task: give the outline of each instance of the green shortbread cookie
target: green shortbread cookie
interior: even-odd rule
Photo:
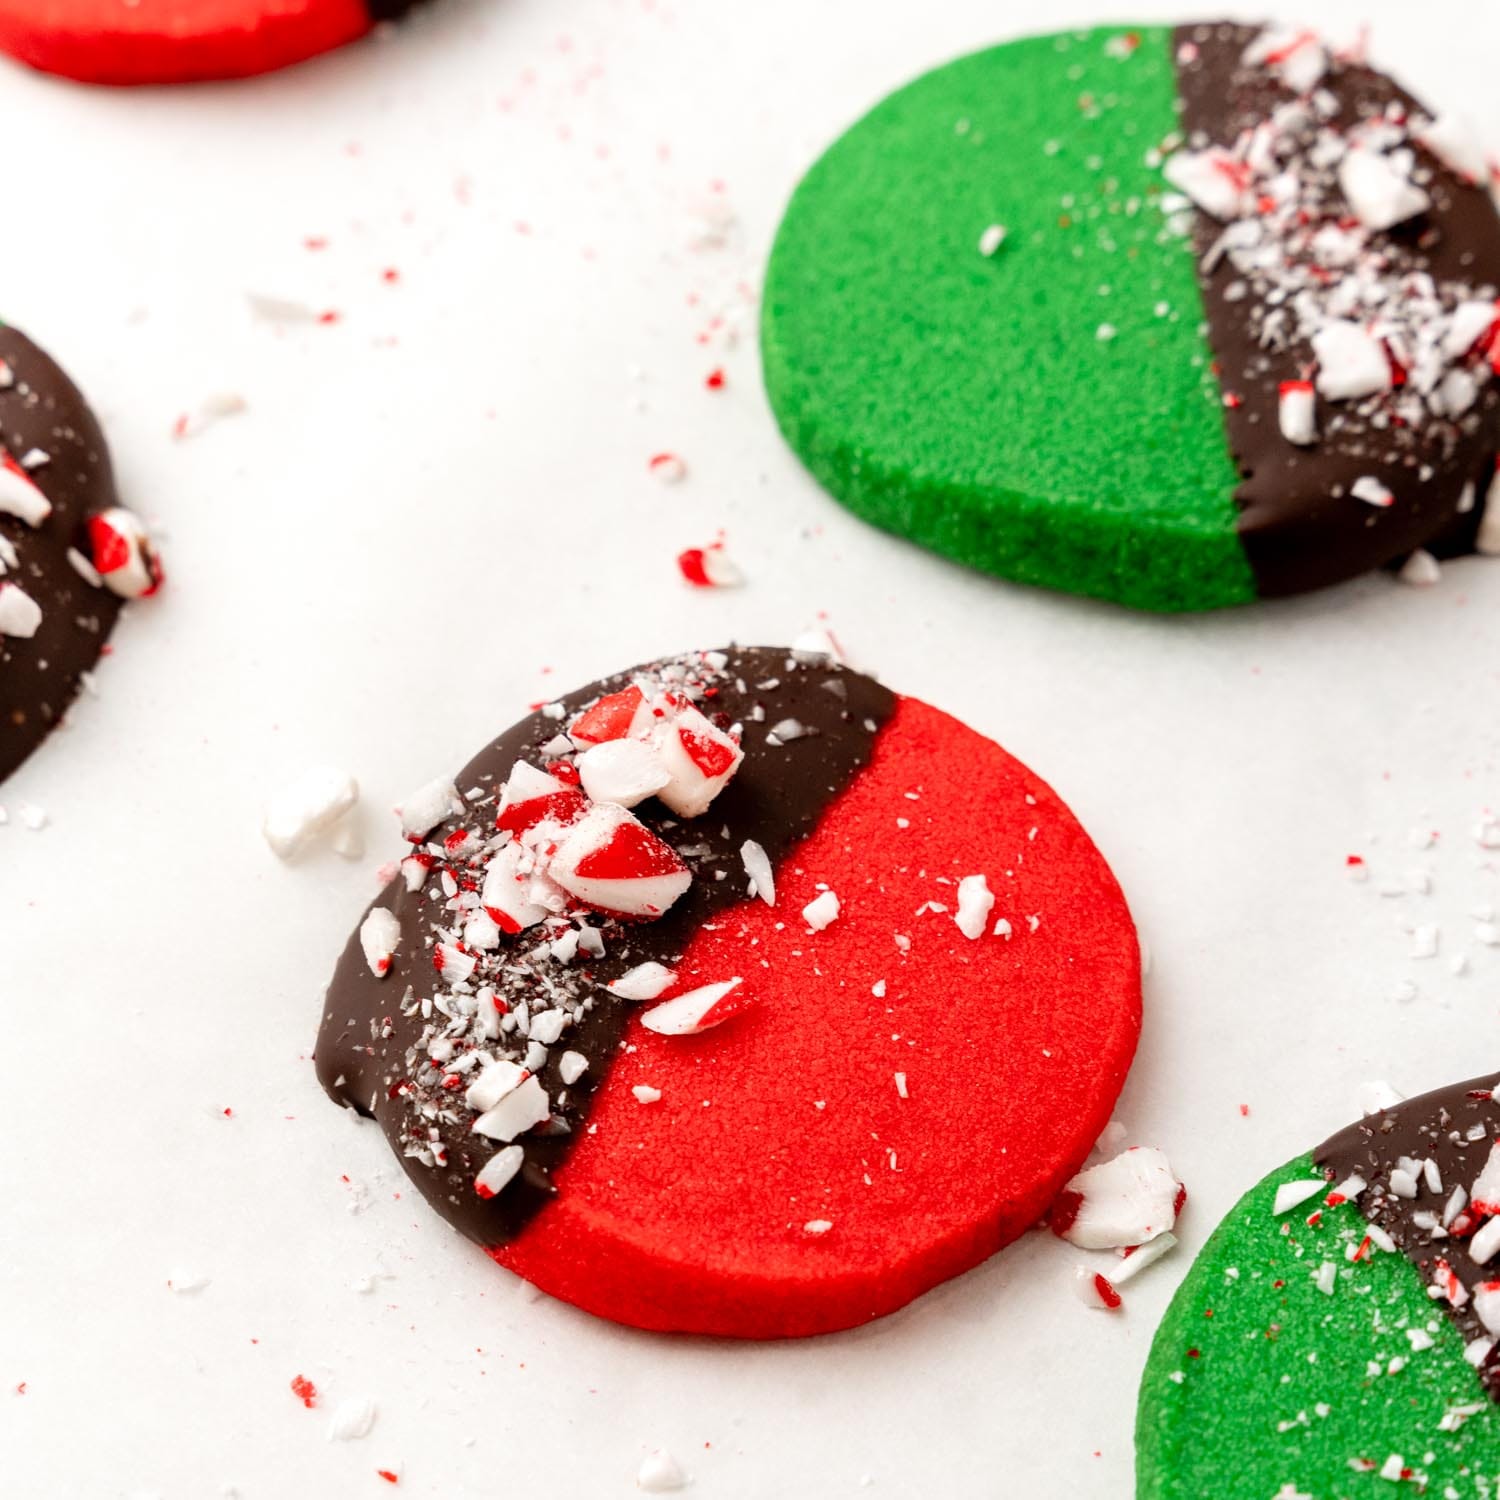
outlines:
[[[1218,22],[1201,26],[1113,28],[1025,39],[953,61],[890,95],[828,149],[795,191],[776,239],[765,282],[762,341],[767,393],[785,437],[820,484],[869,522],[1005,578],[1158,610],[1202,609],[1304,590],[1402,559],[1421,547],[1442,555],[1475,550],[1500,437],[1500,384],[1491,379],[1492,334],[1457,348],[1466,307],[1500,282],[1500,219],[1485,191],[1425,144],[1416,104],[1384,76],[1305,41]],[[1421,193],[1425,207],[1394,226],[1378,190],[1354,223],[1336,158],[1360,151],[1372,112],[1406,110],[1407,124],[1381,140],[1381,189]],[[1341,337],[1343,281],[1358,277],[1389,325],[1384,346]],[[1410,308],[1402,278],[1425,271],[1434,281],[1429,301]],[[1245,129],[1275,119],[1274,153],[1254,155]],[[1218,243],[1228,227],[1242,236],[1228,254]]]
[[[1397,1500],[1404,1494],[1459,1500],[1491,1500],[1500,1493],[1500,1368],[1494,1341],[1500,1307],[1500,1224],[1486,1195],[1500,1185],[1500,1110],[1490,1096],[1493,1076],[1440,1090],[1371,1115],[1265,1179],[1235,1206],[1201,1252],[1158,1329],[1142,1380],[1137,1431],[1137,1500]]]

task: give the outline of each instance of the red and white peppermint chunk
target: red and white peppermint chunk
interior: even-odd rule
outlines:
[[[584,791],[596,803],[611,803],[631,809],[648,797],[661,791],[671,779],[671,774],[653,745],[647,741],[627,738],[614,740],[591,746],[580,755],[576,762]]]
[[[581,714],[569,730],[569,737],[580,747],[626,738],[643,738],[649,734],[656,721],[656,717],[641,686],[633,683],[625,689],[601,698]]]
[[[524,1163],[524,1149],[517,1145],[508,1145],[493,1155],[476,1175],[474,1182],[475,1191],[481,1199],[489,1199],[498,1195],[515,1177]]]
[[[587,806],[587,798],[575,787],[567,784],[547,772],[519,760],[513,767],[502,789],[496,817],[496,827],[519,836],[544,822],[566,825],[582,815]]]
[[[1075,1269],[1073,1287],[1075,1294],[1084,1305],[1096,1310],[1117,1311],[1123,1306],[1123,1299],[1112,1282],[1102,1274],[1081,1266]]]
[[[400,935],[399,923],[394,914],[384,907],[373,907],[366,916],[359,930],[359,942],[371,972],[378,978],[384,978],[390,971],[391,963]]]
[[[43,613],[36,601],[18,585],[0,581],[0,636],[28,639],[34,636],[41,625]]]
[[[1394,504],[1395,496],[1391,489],[1375,476],[1367,475],[1358,477],[1351,486],[1350,493],[1357,499],[1376,508],[1388,508]]]
[[[717,588],[736,587],[744,584],[744,576],[728,556],[722,543],[714,543],[707,548],[688,548],[678,555],[677,562],[679,570],[686,581],[698,588]]]
[[[528,1075],[521,1083],[504,1094],[495,1105],[480,1115],[473,1123],[472,1129],[477,1133],[506,1143],[550,1118],[551,1109],[548,1095],[536,1077]]]
[[[106,586],[117,595],[127,599],[152,595],[160,587],[164,577],[162,566],[144,524],[134,512],[121,507],[111,507],[88,517],[86,531],[92,565]]]
[[[1204,212],[1221,221],[1231,221],[1244,211],[1250,172],[1246,164],[1220,147],[1200,151],[1182,150],[1170,157],[1162,169],[1167,180]]]
[[[0,449],[0,513],[12,515],[34,528],[41,526],[51,514],[52,506],[46,496],[9,452]]]
[[[743,979],[737,976],[729,980],[699,987],[655,1006],[641,1015],[642,1025],[659,1034],[669,1036],[695,1035],[718,1026],[746,1008],[748,1003],[739,991]]]
[[[690,705],[684,705],[667,721],[657,725],[652,736],[652,745],[669,777],[655,795],[680,817],[691,818],[703,814],[737,770],[745,757],[738,743]]]
[[[1333,319],[1314,333],[1311,340],[1314,354],[1318,362],[1317,391],[1326,399],[1335,401],[1356,399],[1390,390],[1392,382],[1391,368],[1384,344],[1359,324],[1345,319]]]
[[[624,809],[610,804],[596,804],[567,830],[548,867],[549,878],[577,900],[600,911],[628,918],[655,918],[663,914],[688,889],[693,876],[676,852]]]
[[[497,851],[488,864],[481,893],[481,905],[503,933],[513,935],[539,923],[551,914],[550,907],[537,899],[539,880],[529,853],[516,844],[509,844]]]
[[[1293,380],[1280,383],[1278,415],[1281,433],[1287,441],[1299,446],[1313,445],[1317,440],[1315,387],[1310,380]]]
[[[1469,1207],[1473,1214],[1481,1216],[1500,1214],[1500,1141],[1492,1145],[1484,1165],[1470,1188]]]
[[[1069,1181],[1059,1202],[1072,1208],[1072,1217],[1059,1231],[1062,1237],[1083,1249],[1123,1248],[1143,1244],[1174,1228],[1181,1187],[1163,1153],[1155,1148],[1130,1148],[1108,1161],[1081,1172]]]
[[[1247,66],[1264,68],[1298,96],[1310,93],[1327,73],[1330,61],[1328,51],[1315,32],[1307,30],[1268,27],[1245,50],[1242,59]]]
[[[465,1106],[482,1115],[495,1108],[501,1101],[525,1082],[529,1074],[513,1060],[499,1059],[484,1064],[478,1075],[465,1091]]]

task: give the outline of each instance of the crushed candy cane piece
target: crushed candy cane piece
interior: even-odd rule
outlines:
[[[451,816],[455,816],[465,811],[465,805],[451,779],[437,778],[413,792],[398,809],[403,832],[409,840],[416,841],[426,836],[432,828]]]
[[[135,513],[121,507],[112,507],[87,517],[86,529],[91,564],[109,589],[120,597],[130,599],[153,595],[164,581],[164,571],[145,525]]]
[[[43,612],[34,599],[16,583],[0,582],[0,637],[8,636],[19,639],[29,639],[35,635],[43,619]]]
[[[1054,1233],[1083,1249],[1110,1249],[1143,1244],[1175,1226],[1181,1186],[1162,1151],[1137,1146],[1075,1175],[1066,1185],[1049,1217]]]
[[[738,743],[695,708],[685,705],[675,716],[654,728],[650,742],[669,776],[656,794],[662,802],[682,818],[700,817],[738,770],[745,757]]]
[[[1429,196],[1412,182],[1392,157],[1358,146],[1345,153],[1338,172],[1340,188],[1354,213],[1366,227],[1377,231],[1390,229],[1426,211],[1432,205]]]
[[[1278,1217],[1323,1192],[1327,1184],[1323,1179],[1302,1179],[1278,1185],[1275,1196],[1272,1210],[1273,1216]]]
[[[646,1105],[659,1102],[662,1097],[662,1091],[654,1086],[643,1084],[639,1084],[632,1087],[632,1093],[639,1104]]]
[[[1500,1142],[1495,1142],[1491,1147],[1485,1162],[1469,1189],[1469,1205],[1472,1212],[1485,1216],[1500,1214]]]
[[[567,830],[553,855],[547,872],[550,879],[579,901],[598,910],[625,917],[660,917],[691,885],[692,873],[673,849],[622,808],[609,804],[595,804]]]
[[[372,1430],[376,1416],[376,1404],[367,1397],[349,1398],[340,1403],[331,1416],[328,1431],[329,1441],[350,1441],[364,1438]]]
[[[1076,1267],[1073,1284],[1075,1294],[1086,1306],[1099,1310],[1116,1311],[1123,1305],[1123,1301],[1112,1282],[1103,1275],[1085,1267]]]
[[[1123,1285],[1175,1248],[1179,1242],[1173,1233],[1165,1232],[1128,1253],[1113,1270],[1110,1278],[1116,1286]]]
[[[471,1126],[475,1132],[503,1142],[509,1142],[519,1135],[548,1119],[551,1113],[548,1095],[536,1076],[528,1076],[524,1081],[504,1095],[496,1105],[479,1116]]]
[[[1389,390],[1392,382],[1391,368],[1383,344],[1359,324],[1347,320],[1335,319],[1327,322],[1313,334],[1311,343],[1318,366],[1316,385],[1318,394],[1331,401],[1353,400]]]
[[[1392,491],[1375,476],[1365,475],[1356,479],[1350,488],[1351,496],[1377,508],[1387,508],[1394,504],[1395,497]]]
[[[836,894],[830,890],[826,890],[802,908],[802,916],[813,932],[823,931],[837,919],[840,913],[840,902]]]
[[[668,989],[674,981],[675,975],[672,970],[655,961],[648,961],[632,968],[607,985],[609,991],[620,998],[632,1001],[646,1001],[656,999]]]
[[[477,1194],[482,1200],[496,1197],[516,1176],[524,1163],[524,1148],[512,1143],[493,1154],[475,1176],[474,1185]]]
[[[1419,127],[1414,133],[1417,141],[1428,149],[1444,166],[1469,183],[1476,184],[1486,181],[1490,170],[1484,149],[1469,123],[1461,117],[1453,114],[1444,114]]]
[[[1428,587],[1436,585],[1441,579],[1441,568],[1437,559],[1425,549],[1417,549],[1407,559],[1399,571],[1398,578],[1401,583],[1415,587]],[[1429,956],[1436,951],[1435,941],[1429,953],[1416,953],[1414,944],[1413,956]],[[1429,928],[1419,928],[1418,932],[1436,931]]]
[[[633,739],[617,739],[591,746],[578,757],[576,763],[584,791],[594,802],[615,804],[625,808],[632,808],[667,785],[672,776],[651,743]]]
[[[8,452],[0,448],[0,513],[14,516],[33,528],[39,528],[53,512],[51,502],[22,467]]]
[[[283,860],[292,860],[317,838],[331,831],[357,803],[360,792],[355,778],[343,769],[327,765],[313,766],[276,792],[266,805],[262,823],[263,835],[275,854]]]
[[[988,888],[986,877],[982,874],[963,876],[958,885],[957,910],[953,918],[961,933],[970,940],[978,940],[984,933],[989,914],[995,903],[995,898]]]
[[[1317,442],[1316,409],[1316,391],[1312,382],[1305,380],[1282,381],[1279,390],[1279,424],[1282,435],[1289,442],[1299,446],[1308,446]]]
[[[742,844],[740,852],[743,865],[750,883],[750,895],[760,899],[768,906],[775,907],[775,890],[774,875],[770,860],[762,846],[754,840],[747,840]]]
[[[728,980],[699,987],[656,1005],[641,1015],[642,1024],[659,1035],[674,1036],[695,1035],[718,1026],[745,1008],[745,1001],[737,993],[742,982],[740,976]]]
[[[635,1483],[637,1489],[647,1493],[669,1493],[684,1489],[689,1482],[685,1473],[672,1455],[664,1449],[653,1449],[642,1461],[638,1469]]]
[[[745,581],[743,574],[729,558],[722,543],[714,543],[704,548],[688,548],[677,556],[677,566],[682,576],[689,584],[699,588],[721,588],[742,586]]]
[[[371,909],[362,922],[359,931],[359,942],[370,970],[377,978],[384,978],[390,971],[391,963],[400,935],[400,926],[396,917],[386,908],[377,906]]]

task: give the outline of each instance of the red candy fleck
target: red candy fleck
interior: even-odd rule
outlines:
[[[290,1381],[290,1388],[295,1396],[300,1399],[306,1408],[311,1409],[315,1407],[317,1399],[317,1391],[313,1382],[299,1373]]]
[[[725,372],[720,368],[710,372],[705,381],[706,387],[711,390],[719,390],[724,388],[726,383]]]
[[[385,1469],[377,1469],[377,1475],[388,1483],[394,1485],[399,1484],[399,1476],[393,1471]]]
[[[1073,1225],[1083,1204],[1083,1195],[1075,1190],[1065,1189],[1054,1202],[1048,1214],[1049,1227],[1056,1236],[1063,1237]]]
[[[636,712],[644,699],[640,688],[633,685],[621,691],[603,697],[582,715],[569,731],[574,739],[589,743],[601,743],[625,737],[628,733]]]
[[[1096,1273],[1093,1278],[1095,1290],[1104,1307],[1110,1310],[1116,1310],[1122,1306],[1122,1297],[1111,1282],[1101,1274]]]
[[[709,588],[715,587],[707,572],[704,548],[689,548],[680,553],[677,558],[678,568],[685,580],[696,587]]]

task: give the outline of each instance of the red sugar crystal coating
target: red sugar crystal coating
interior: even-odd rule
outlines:
[[[1038,1222],[1105,1126],[1134,1051],[1141,1016],[1138,940],[1120,890],[1099,853],[1053,791],[993,743],[919,701],[903,698],[876,740],[873,758],[776,875],[777,906],[746,902],[694,938],[677,967],[679,990],[743,975],[744,1014],[701,1036],[660,1037],[635,1022],[593,1105],[588,1131],[556,1174],[557,1197],[493,1257],[559,1298],[636,1327],[756,1338],[807,1335],[862,1324],[971,1267]],[[1015,935],[967,940],[952,921],[958,878],[984,870]],[[838,920],[813,935],[798,915],[824,883],[840,898]],[[660,1088],[660,1100],[643,1106],[633,1086]],[[912,1081],[905,1099],[891,1081],[898,1070]],[[916,913],[930,899],[949,911]]]

